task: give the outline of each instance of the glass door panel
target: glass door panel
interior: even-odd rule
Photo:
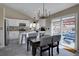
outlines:
[[[65,18],[62,19],[62,39],[63,37],[62,43],[63,45],[73,48],[75,47],[75,42],[76,36],[75,38],[76,32],[75,24],[76,20],[74,16],[73,17]]]
[[[61,23],[60,19],[57,19],[57,21],[53,21],[52,19],[51,30],[51,35],[56,35],[61,34]]]

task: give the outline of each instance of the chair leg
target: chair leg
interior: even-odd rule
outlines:
[[[40,47],[40,56],[42,56],[42,47]]]
[[[59,55],[59,44],[57,47],[57,52]]]
[[[29,41],[27,37],[27,52],[29,49]]]
[[[49,49],[49,57],[50,55],[50,47]]]
[[[26,35],[25,33],[25,44],[27,39]]]
[[[53,47],[51,47],[51,53],[53,57]]]
[[[23,34],[21,40],[21,44],[22,46],[23,38]]]

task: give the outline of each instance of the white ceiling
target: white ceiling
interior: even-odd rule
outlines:
[[[6,3],[5,5],[16,10],[21,12],[33,18],[35,15],[36,17],[36,15],[39,11],[40,9],[42,13],[43,4],[41,3]],[[73,3],[45,3],[45,7],[49,12],[50,10],[50,14],[54,14],[55,13],[63,10],[71,7],[77,4]]]

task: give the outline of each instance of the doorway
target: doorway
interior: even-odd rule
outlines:
[[[62,18],[62,44],[65,46],[75,49],[76,36],[76,20],[75,16],[71,16],[71,17]]]

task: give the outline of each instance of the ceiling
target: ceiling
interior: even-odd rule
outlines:
[[[42,7],[43,9],[43,3],[5,3],[5,5],[16,10],[21,12],[33,18],[35,16],[36,16],[40,9],[41,13],[43,12]],[[53,14],[63,10],[71,7],[77,4],[75,3],[45,3],[45,7],[49,12],[50,10],[50,14]]]

